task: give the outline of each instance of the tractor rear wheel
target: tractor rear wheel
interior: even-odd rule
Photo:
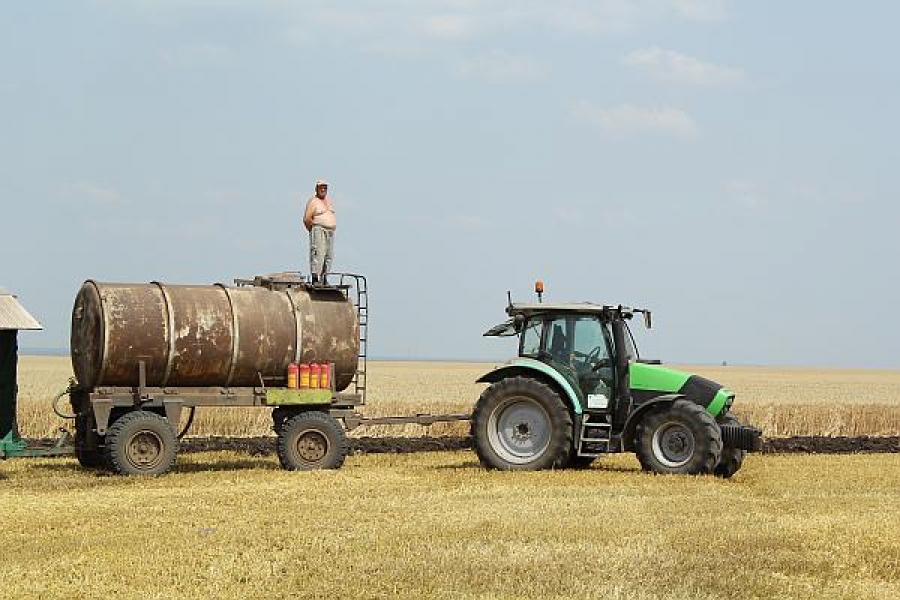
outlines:
[[[644,470],[667,474],[710,474],[719,461],[722,451],[721,433],[718,425],[713,418],[702,406],[687,400],[677,400],[666,408],[653,411],[646,415],[638,425],[636,445],[637,458]]]
[[[720,459],[714,470],[715,475],[726,479],[731,477],[741,468],[746,452],[742,449],[724,446],[721,455]],[[729,412],[720,421],[720,425],[728,425],[741,426],[740,421]]]
[[[175,431],[171,425],[164,417],[149,411],[136,410],[124,414],[114,421],[107,431],[106,438],[106,451],[108,464],[114,472],[125,475],[158,475],[168,472],[174,464],[179,445]]]
[[[277,448],[279,459],[282,467],[287,470],[337,469],[341,467],[348,452],[348,443],[343,429],[338,421],[326,412],[318,411],[304,411],[284,422],[278,435]]]
[[[472,417],[471,428],[475,449],[481,463],[488,468],[508,470],[537,470],[564,467],[568,463],[572,447],[573,423],[568,408],[558,394],[546,384],[527,377],[512,377],[498,381],[484,391],[476,404]]]

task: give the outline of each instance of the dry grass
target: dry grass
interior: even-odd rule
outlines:
[[[4,598],[345,598],[884,598],[900,598],[900,455],[752,455],[735,479],[656,476],[640,473],[633,456],[615,456],[586,471],[507,473],[482,470],[470,452],[350,457],[340,472],[287,473],[278,469],[276,459],[217,453],[181,456],[175,473],[161,478],[123,478],[79,470],[73,459],[11,460],[0,464],[0,583]]]
[[[683,368],[721,382],[737,393],[735,412],[748,421],[762,427],[767,436],[809,435],[900,435],[900,371],[825,369],[792,369],[761,367],[705,367],[689,366]],[[371,415],[398,415],[420,413],[468,412],[485,386],[473,382],[493,366],[484,363],[394,362],[372,362],[369,366],[369,397],[365,413]],[[53,416],[48,404],[53,395],[66,387],[71,369],[68,359],[61,357],[22,357],[20,361],[20,430],[32,437],[51,436],[63,422]],[[264,435],[270,432],[270,417],[267,409],[200,409],[191,432],[195,435]],[[433,435],[461,435],[467,431],[466,423],[436,424],[428,429],[419,426],[379,427],[357,430],[356,434],[418,436],[427,431]]]

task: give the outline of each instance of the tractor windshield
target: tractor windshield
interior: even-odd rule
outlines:
[[[540,319],[531,319],[521,333],[521,349],[520,354],[523,356],[538,358],[541,350],[541,337],[543,321]]]

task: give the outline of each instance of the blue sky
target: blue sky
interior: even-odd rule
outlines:
[[[546,281],[548,298],[646,305],[654,310],[654,332],[640,337],[644,354],[671,362],[900,367],[900,327],[890,314],[900,295],[895,263],[900,254],[897,159],[900,95],[895,28],[900,10],[894,2],[734,2],[711,0],[484,1],[374,0],[369,2],[165,1],[5,2],[0,5],[0,217],[6,251],[0,258],[0,285],[15,292],[47,330],[20,336],[22,347],[67,347],[71,303],[83,279],[207,283],[308,266],[301,209],[317,178],[329,179],[339,215],[335,268],[367,274],[371,290],[371,353],[383,357],[500,359],[512,352],[511,346],[479,335],[502,318],[507,289],[519,300],[529,299],[534,278]]]

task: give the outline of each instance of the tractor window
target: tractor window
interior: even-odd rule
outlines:
[[[545,346],[546,352],[550,358],[579,370],[583,368],[588,368],[597,362],[609,358],[608,347],[601,322],[597,318],[590,316],[569,316],[558,318],[548,322]]]
[[[537,358],[540,352],[541,332],[543,323],[540,319],[531,319],[521,333],[521,346],[520,355],[533,357]]]
[[[600,361],[609,358],[608,347],[601,322],[596,317],[579,317],[574,320],[575,337],[572,350],[576,362],[585,369],[589,370]]]
[[[558,318],[548,322],[548,328],[546,346],[546,350],[551,358],[561,363],[570,364],[571,342],[573,337],[573,320],[570,318]]]

